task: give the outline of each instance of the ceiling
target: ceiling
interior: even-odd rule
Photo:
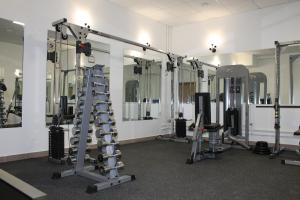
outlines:
[[[9,20],[4,19],[0,18],[0,41],[3,42],[17,44],[19,45],[23,45],[23,41],[24,27],[21,25],[16,24]]]
[[[158,21],[162,22],[169,25],[179,25],[212,19],[231,15],[260,9],[286,3],[294,2],[300,0],[107,0],[109,1],[131,10],[137,13]]]

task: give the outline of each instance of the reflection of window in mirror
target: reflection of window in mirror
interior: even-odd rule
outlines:
[[[0,81],[0,128],[16,127],[20,127],[22,124],[22,105],[23,75],[22,68],[23,62],[24,24],[20,22],[12,21],[0,18]]]
[[[128,102],[138,102],[138,92],[139,84],[138,80],[130,80],[126,82],[125,87],[126,87],[125,90],[125,101]]]
[[[297,54],[292,55],[289,57],[290,65],[290,104],[300,105],[300,91],[298,86],[300,85],[300,54],[296,53]],[[300,53],[300,50],[299,51]]]
[[[47,63],[46,98],[46,123],[51,124],[53,116],[59,113],[60,106],[60,102],[64,102],[67,103],[62,124],[67,124],[72,123],[73,116],[74,116],[77,91],[76,84],[80,84],[82,80],[82,76],[83,72],[86,67],[91,67],[97,64],[104,65],[104,74],[107,79],[109,79],[109,75],[110,51],[109,45],[100,42],[88,40],[91,44],[92,48],[92,54],[88,57],[82,54],[80,63],[79,74],[76,75],[76,57],[75,38],[69,34],[66,40],[60,40],[60,34],[58,34],[57,40],[55,43],[55,32],[51,31],[48,31],[48,40]]]
[[[127,121],[130,120],[148,120],[155,119],[160,117],[160,110],[161,82],[161,67],[162,63],[158,59],[152,59],[156,56],[145,56],[145,58],[131,55],[131,51],[126,51],[124,56],[123,79],[123,120]]]
[[[182,63],[184,64],[179,68],[178,75],[179,87],[178,85],[179,102],[182,103],[189,103],[189,104],[194,102],[194,98],[197,87],[200,87],[196,85],[197,81],[197,74],[195,70],[191,64]]]

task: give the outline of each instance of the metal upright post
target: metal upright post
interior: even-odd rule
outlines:
[[[92,90],[91,73],[91,69],[87,69],[86,74],[86,88],[85,101],[83,109],[83,112],[80,130],[79,143],[78,147],[79,145],[77,156],[77,160],[75,168],[75,171],[78,171],[83,170],[84,166],[85,157],[87,145],[87,139],[90,121],[90,115],[92,107]]]
[[[175,128],[174,130],[175,124],[174,122],[175,118],[175,107],[174,103],[175,105],[174,98],[175,100],[174,90],[174,86],[175,82],[174,78],[175,78],[174,72],[174,68],[172,69],[171,70],[171,134],[174,134],[175,132]]]
[[[220,124],[220,80],[216,75],[216,123],[219,124]]]
[[[275,56],[276,74],[276,82],[275,99],[275,103],[274,107],[275,111],[275,116],[274,114],[275,121],[274,125],[275,131],[275,142],[272,153],[271,155],[273,156],[279,154],[280,152],[280,98],[280,59],[281,47],[279,42],[277,41],[275,41],[275,47],[276,45],[275,52]]]
[[[245,78],[246,80],[244,84],[245,84],[245,95],[244,99],[245,105],[245,141],[246,145],[249,145],[249,92],[246,91],[249,91],[249,79],[249,75],[247,75],[248,77]]]

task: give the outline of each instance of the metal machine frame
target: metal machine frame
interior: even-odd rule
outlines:
[[[280,145],[280,134],[281,136],[280,127],[280,78],[281,78],[280,74],[281,66],[281,62],[280,64],[281,59],[280,57],[282,48],[285,47],[297,45],[300,45],[300,40],[297,41],[283,42],[274,41],[275,47],[275,62],[276,74],[275,89],[276,87],[275,93],[275,97],[274,110],[275,110],[274,114],[275,124],[274,122],[275,134],[275,143],[270,156],[272,158],[280,154],[282,150],[284,150]]]
[[[75,175],[81,176],[100,182],[100,183],[88,187],[86,192],[95,192],[99,190],[136,179],[134,175],[128,177],[127,175],[118,177],[117,166],[110,168],[114,170],[109,171],[109,176],[101,176],[90,171],[95,170],[95,166],[92,165],[84,166],[85,160],[95,161],[86,154],[87,142],[89,128],[91,108],[93,100],[92,98],[93,94],[92,84],[97,84],[92,81],[91,78],[93,76],[89,70],[85,77],[85,83],[80,82],[79,78],[81,71],[80,61],[81,57],[81,53],[83,53],[87,56],[91,54],[90,50],[91,46],[86,40],[88,34],[92,34],[121,42],[140,47],[145,51],[150,50],[167,55],[169,59],[169,66],[174,70],[175,59],[180,56],[173,54],[154,48],[149,45],[145,45],[116,36],[97,31],[90,28],[87,24],[84,26],[80,26],[67,22],[66,18],[53,22],[52,25],[56,28],[56,32],[61,34],[61,39],[67,39],[68,36],[67,31],[69,30],[76,40],[76,63],[75,67],[77,80],[76,81],[76,104],[82,109],[79,120],[80,124],[80,133],[78,138],[79,142],[77,150],[77,155],[74,159],[76,164],[73,169],[58,173],[53,174],[53,178],[57,178]],[[99,141],[105,145],[112,146],[116,145],[112,140],[108,144],[106,140],[108,137],[102,135],[100,130],[100,137],[104,137],[104,141]],[[85,94],[85,99],[83,107],[77,103],[81,103],[80,98],[80,94]],[[111,155],[101,154],[108,160],[107,165],[112,165],[110,161]],[[80,90],[85,85],[85,92]],[[100,113],[100,116],[110,113]],[[104,134],[114,134],[109,131]],[[170,108],[173,109],[174,101]],[[99,170],[105,171],[106,167]],[[101,120],[100,122],[99,121],[101,127]],[[102,124],[102,129],[104,128]]]
[[[224,135],[228,137],[231,141],[233,141],[238,144],[247,149],[250,149],[249,142],[249,95],[248,91],[249,91],[248,87],[249,81],[249,72],[247,68],[245,66],[241,65],[230,65],[226,66],[223,66],[218,68],[216,72],[216,123],[219,124],[220,122],[220,79],[224,78],[224,80],[229,79],[233,78],[234,80],[234,86],[236,83],[236,79],[239,78],[241,79],[244,85],[244,99],[243,97],[245,104],[245,135],[244,139],[243,137],[238,138],[231,135],[230,131],[226,131]],[[228,102],[228,98],[226,101],[227,96],[226,98],[224,94],[224,101]],[[225,104],[223,110],[225,110],[226,109]],[[242,131],[242,127],[240,127],[240,132]],[[243,133],[239,133],[240,137]],[[240,113],[240,120],[241,118],[241,114],[243,113]],[[226,89],[230,90],[230,87]],[[223,114],[225,115],[225,111]],[[225,95],[225,90],[224,93]],[[229,92],[228,90],[227,93]]]

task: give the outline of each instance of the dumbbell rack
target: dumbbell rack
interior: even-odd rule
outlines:
[[[70,140],[71,145],[70,152],[72,152],[69,161],[75,165],[72,169],[57,173],[52,174],[54,179],[73,175],[77,175],[91,179],[100,182],[87,187],[87,192],[91,193],[129,181],[135,180],[135,175],[127,175],[119,176],[118,170],[124,167],[123,162],[119,161],[122,152],[118,148],[118,143],[116,139],[117,133],[114,127],[115,123],[112,118],[113,114],[110,107],[111,106],[109,94],[108,80],[104,77],[102,65],[95,65],[93,68],[86,68],[81,91],[78,94],[78,99],[74,122],[73,136]],[[91,158],[87,152],[87,143],[91,142],[91,130],[90,126],[91,118],[91,112],[93,115],[93,119],[96,129],[97,144],[99,153],[97,159]],[[85,161],[89,161],[90,165],[85,165]],[[98,170],[99,174],[95,171]]]
[[[0,89],[0,128],[3,128],[5,124],[6,120],[6,116],[4,102],[4,91]]]

